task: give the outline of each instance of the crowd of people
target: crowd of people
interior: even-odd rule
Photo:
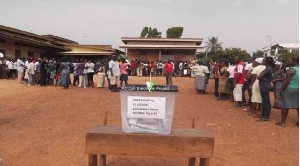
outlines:
[[[269,121],[271,111],[270,92],[274,92],[274,100],[273,107],[281,110],[282,121],[275,123],[281,126],[285,126],[289,109],[296,109],[299,114],[299,57],[297,56],[288,59],[287,64],[284,65],[280,62],[274,62],[273,57],[259,58],[250,58],[247,62],[243,62],[240,56],[235,56],[234,61],[223,60],[211,61],[209,63],[201,61],[196,62],[180,61],[173,61],[169,60],[166,62],[161,61],[151,62],[134,60],[130,61],[123,59],[118,60],[117,55],[112,55],[110,60],[102,61],[98,61],[83,59],[77,59],[73,62],[67,59],[56,60],[54,59],[39,58],[36,60],[32,58],[20,58],[15,61],[7,58],[0,62],[5,65],[6,78],[9,79],[16,77],[19,83],[25,83],[29,86],[36,84],[43,86],[51,85],[60,86],[67,90],[71,84],[80,88],[86,88],[93,87],[104,88],[106,81],[108,87],[111,92],[118,92],[120,86],[127,85],[129,76],[164,76],[166,80],[166,85],[173,85],[172,77],[195,77],[194,88],[199,94],[207,94],[207,86],[209,79],[212,75],[214,79],[214,96],[219,100],[228,100],[237,103],[236,107],[249,107],[249,116],[255,117],[261,122]],[[98,75],[98,80],[94,84],[94,74]],[[73,73],[73,82],[71,82],[70,73]]]
[[[235,56],[234,63],[233,61],[230,66],[227,60],[211,62],[215,82],[214,86],[214,94],[217,100],[228,100],[237,103],[236,107],[242,107],[246,106],[249,107],[248,111],[248,115],[252,117],[257,118],[259,122],[265,122],[270,120],[271,108],[281,109],[281,121],[276,123],[276,125],[285,126],[289,109],[296,109],[298,114],[298,120],[299,118],[299,55],[288,59],[287,64],[283,64],[282,62],[274,62],[273,57],[257,58],[252,58],[245,62],[242,61],[240,56]],[[205,92],[205,86],[203,86],[204,79],[207,79],[209,72],[205,69],[200,69],[201,62],[199,62],[196,74],[195,85],[197,91],[201,90]],[[275,101],[271,105],[270,98],[270,92],[273,92]],[[206,74],[201,83],[199,74],[202,78]],[[295,123],[298,127],[299,122]]]

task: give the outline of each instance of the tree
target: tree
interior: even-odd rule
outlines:
[[[252,57],[254,58],[263,57],[264,56],[264,52],[260,50],[257,50],[255,53],[254,51]]]
[[[219,60],[226,61],[232,64],[233,64],[234,56],[237,55],[241,55],[244,61],[250,58],[251,57],[249,53],[246,52],[248,51],[243,50],[240,48],[226,48],[223,50],[209,51],[205,53],[201,52],[197,54],[197,59],[200,60],[205,61],[210,60],[210,59],[214,61]],[[207,53],[207,57],[206,59],[206,54]]]
[[[161,32],[158,32],[157,28],[153,28],[153,29],[150,27],[144,27],[141,33],[141,36],[139,37],[146,38],[161,38]]]
[[[290,53],[286,53],[279,55],[278,59],[277,60],[281,62],[286,62],[288,58],[295,56],[299,56],[299,53],[295,53],[294,52]]]
[[[141,36],[139,37],[145,38],[148,33],[148,27],[144,27],[141,33]]]
[[[166,32],[167,38],[181,38],[183,31],[183,27],[171,27],[173,28],[168,28],[168,30]]]
[[[208,38],[208,42],[204,42],[207,44],[206,49],[206,51],[213,51],[213,52],[218,50],[222,50],[222,45],[221,47],[222,42],[220,43],[218,43],[218,38],[216,37],[211,37],[213,38]]]

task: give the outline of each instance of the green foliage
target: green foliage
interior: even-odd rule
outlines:
[[[260,50],[257,50],[255,53],[254,51],[252,57],[256,58],[261,57],[265,56],[264,55],[264,52]]]
[[[141,33],[141,36],[139,37],[145,38],[148,33],[148,27],[144,27]]]
[[[181,38],[183,31],[183,27],[171,27],[173,28],[168,28],[167,32],[166,30],[167,38]]]
[[[283,48],[285,47],[278,45],[280,44],[274,44],[276,45],[272,45],[271,48],[274,49],[279,48]]]
[[[216,37],[211,37],[213,38],[208,38],[208,42],[204,42],[207,44],[206,49],[206,51],[213,51],[222,50],[222,46],[220,45],[223,44],[218,42],[218,38]]]
[[[139,37],[146,38],[161,38],[161,32],[158,32],[157,28],[153,28],[153,29],[150,27],[144,27],[141,33],[141,36]]]
[[[196,59],[199,59],[206,58],[206,52],[198,52],[196,55]]]
[[[205,61],[212,60],[214,61],[219,60],[226,61],[231,63],[235,63],[233,61],[235,55],[241,55],[243,60],[244,61],[245,61],[251,57],[249,53],[246,52],[248,51],[243,50],[240,48],[226,48],[223,50],[213,50],[205,52],[201,52],[196,55],[197,59],[200,60]],[[207,57],[206,55],[207,53]]]
[[[299,56],[299,53],[286,53],[279,55],[279,56],[277,60],[281,62],[286,62],[288,58],[295,56]]]

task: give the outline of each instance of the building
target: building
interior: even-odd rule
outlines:
[[[69,49],[58,43],[56,43],[51,40],[46,36],[42,36],[28,32],[0,25],[0,52],[4,54],[5,57],[11,58],[15,59],[21,57],[36,57],[34,58],[50,56],[49,57],[55,56],[54,55],[54,53],[64,51],[68,51]],[[77,43],[75,42],[69,40],[65,42]]]
[[[20,57],[24,57],[27,58],[32,57],[36,59],[45,57],[50,58],[55,58],[59,59],[63,57],[67,57],[71,60],[76,58],[99,59],[106,59],[113,54],[121,54],[125,52],[115,49],[110,45],[82,45],[74,41],[57,36],[51,35],[39,35],[24,31],[13,28],[0,25],[0,52],[4,54],[4,56],[9,58],[16,59]]]
[[[272,49],[270,49],[270,46],[266,47],[263,48],[264,56],[274,56],[275,60],[276,59],[282,54],[287,53],[295,53],[299,54],[299,44],[278,44],[274,45],[271,45]]]
[[[127,59],[132,60],[136,59],[140,61],[158,61],[156,60],[163,61],[172,60],[176,61],[178,60],[189,61],[193,61],[196,56],[196,50],[204,47],[200,46],[203,41],[203,38],[143,38],[125,37],[120,38],[124,44],[119,46],[120,48],[124,48]]]

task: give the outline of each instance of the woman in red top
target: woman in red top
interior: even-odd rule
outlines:
[[[172,81],[173,69],[173,65],[169,59],[168,62],[165,63],[165,73],[166,81],[166,85],[173,85]]]
[[[120,81],[120,86],[124,85],[123,84],[123,81],[125,81],[125,85],[129,84],[128,83],[128,75],[127,68],[129,64],[127,64],[125,59],[122,59],[121,62],[120,66],[119,64],[120,68],[120,74],[121,72]]]

